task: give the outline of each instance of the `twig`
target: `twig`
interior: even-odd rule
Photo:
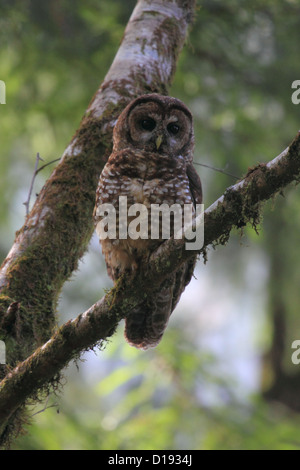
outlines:
[[[48,406],[48,403],[51,395],[48,395],[46,399],[46,401],[44,407],[36,412],[32,414],[32,417],[47,410],[48,409],[52,408],[53,407],[57,407],[58,405],[58,403],[54,403],[54,404]]]
[[[28,196],[27,201],[23,203],[25,205],[26,209],[26,217],[29,213],[29,206],[32,193],[33,189],[34,182],[37,174],[38,167],[39,161],[43,161],[43,159],[41,158],[39,153],[37,153],[35,164],[34,171],[30,186]]]
[[[225,171],[226,170],[219,169],[214,167],[207,164],[200,163],[196,162],[193,162],[194,164],[208,168],[221,173],[225,174],[238,180],[241,178],[237,176]]]
[[[59,158],[55,159],[45,164],[39,168],[37,169],[36,174],[37,174],[45,168],[51,164],[52,164],[60,160],[62,158]]]
[[[40,156],[40,155],[41,154],[37,153],[36,159],[33,176],[31,182],[29,191],[27,201],[23,203],[25,205],[26,209],[26,216],[28,216],[29,212],[29,206],[35,180],[38,173],[46,167],[53,163],[54,163],[61,159],[59,158],[45,164],[39,168],[38,167],[40,161],[44,161]]]

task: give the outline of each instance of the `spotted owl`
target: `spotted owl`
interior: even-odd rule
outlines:
[[[123,274],[137,273],[146,266],[151,253],[164,241],[161,225],[157,237],[151,237],[150,229],[151,223],[150,216],[153,205],[180,205],[189,204],[193,207],[202,203],[202,192],[200,179],[193,166],[194,133],[192,115],[186,106],[179,99],[155,94],[142,95],[128,104],[120,115],[114,128],[113,137],[113,150],[101,174],[96,194],[96,203],[94,211],[94,219],[96,230],[99,236],[109,276],[115,281]],[[127,313],[125,320],[125,337],[129,344],[142,349],[156,346],[162,337],[170,316],[192,276],[196,260],[196,254],[190,261],[186,262],[163,282],[159,289],[154,291],[150,288],[146,299],[139,305]],[[129,215],[129,208],[135,204],[142,204],[146,209],[147,229],[139,238],[128,236],[130,223],[135,219]],[[113,236],[103,236],[103,226],[104,214],[103,209],[108,203],[115,209],[116,230]],[[126,202],[127,218],[121,220],[121,199]],[[174,235],[174,225],[170,216],[170,236]]]

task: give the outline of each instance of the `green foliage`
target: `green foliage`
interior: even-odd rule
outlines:
[[[20,438],[14,446],[19,449],[297,449],[300,444],[298,433],[299,417],[291,408],[264,402],[260,392],[274,381],[274,363],[262,359],[269,347],[272,352],[277,337],[273,336],[275,307],[280,304],[285,327],[283,349],[280,358],[286,370],[298,374],[290,360],[290,345],[299,333],[299,197],[294,187],[269,205],[258,236],[252,228],[246,227],[244,237],[232,237],[227,247],[208,252],[208,263],[196,272],[197,279],[180,304],[161,344],[155,350],[140,352],[124,344],[121,326],[103,353],[86,355],[87,362],[79,365],[79,373],[72,367],[66,372],[67,382],[63,397],[51,397],[47,405],[57,404],[34,416],[27,435]],[[0,79],[6,82],[6,105],[0,105],[1,126],[0,171],[0,255],[4,258],[12,243],[15,231],[22,227],[25,209],[22,203],[26,200],[37,151],[46,162],[60,157],[75,131],[90,100],[113,60],[135,1],[111,0],[66,1],[0,0]],[[240,177],[253,165],[273,158],[289,144],[299,129],[299,107],[291,103],[291,83],[299,78],[300,6],[298,0],[227,0],[204,0],[199,3],[195,23],[186,46],[181,55],[170,93],[186,102],[194,114],[196,140],[195,161],[230,171]],[[80,271],[65,288],[59,310],[67,313],[61,322],[85,309],[101,296],[104,288],[109,285],[98,245],[92,242],[90,252],[80,266]],[[234,178],[197,166],[203,183],[206,208],[234,182]],[[241,352],[237,349],[233,358],[225,353],[240,335],[245,322],[249,331],[247,342],[253,345],[257,361],[254,375],[248,360],[242,363],[242,373],[236,372],[236,362]],[[35,192],[39,191],[52,170],[48,167],[37,178]]]
[[[295,418],[279,406],[273,406],[271,411],[258,397],[246,405],[232,397],[225,403],[211,407],[200,397],[204,379],[209,381],[211,387],[220,390],[230,398],[230,383],[213,374],[214,359],[206,354],[195,350],[192,344],[187,343],[178,331],[171,329],[167,340],[159,345],[156,351],[143,355],[124,344],[105,352],[105,361],[114,365],[111,371],[107,371],[104,378],[91,389],[88,382],[79,384],[74,388],[67,390],[74,403],[82,398],[85,402],[74,408],[54,397],[46,404],[49,408],[34,417],[35,422],[30,428],[30,434],[18,440],[17,448],[36,449],[95,449],[134,450],[195,449],[210,450],[299,449],[300,443],[298,436],[299,417]],[[99,353],[97,360],[102,360]]]

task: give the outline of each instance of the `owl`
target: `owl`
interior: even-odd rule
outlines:
[[[154,94],[148,94],[139,97],[128,104],[119,117],[114,128],[113,137],[113,150],[101,174],[96,194],[96,202],[94,212],[95,229],[99,236],[109,276],[115,281],[122,275],[138,274],[147,264],[149,258],[155,249],[164,241],[161,214],[159,228],[155,236],[151,236],[151,208],[166,204],[170,207],[174,204],[181,209],[186,203],[194,207],[202,202],[202,192],[200,179],[193,166],[194,133],[192,115],[186,106],[176,98]],[[125,337],[130,345],[143,349],[156,346],[161,339],[171,314],[177,304],[184,289],[191,279],[196,261],[196,254],[190,261],[186,262],[163,282],[159,289],[153,290],[150,285],[145,300],[139,305],[127,313],[125,320]],[[145,210],[140,211],[139,224],[135,223],[136,230],[140,229],[140,236],[129,236],[130,225],[136,221],[130,210],[136,204]],[[104,219],[108,213],[102,210],[109,207],[113,208],[115,218],[109,219],[116,224],[108,231],[108,223],[104,229]],[[173,215],[163,223],[170,223],[170,236],[174,235]]]

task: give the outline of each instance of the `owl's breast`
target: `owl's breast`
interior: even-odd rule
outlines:
[[[101,179],[102,186],[99,191],[102,202],[106,202],[117,203],[118,196],[126,196],[128,205],[136,203],[144,204],[148,209],[151,204],[159,204],[166,203],[170,205],[175,203],[184,204],[191,202],[191,197],[189,185],[183,158],[173,158],[168,155],[139,151],[133,151],[130,149],[125,149],[119,152],[112,153],[101,175]]]
[[[130,182],[129,183],[128,182],[126,195],[130,196],[133,200],[134,203],[139,203],[144,204],[145,200],[144,189],[144,180],[139,178],[132,178]]]

